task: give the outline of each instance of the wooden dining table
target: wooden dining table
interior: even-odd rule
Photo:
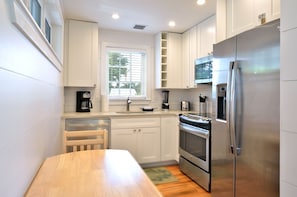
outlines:
[[[155,186],[129,152],[124,150],[117,150],[107,149],[105,150],[95,150],[83,151],[61,154],[56,156],[50,157],[45,160],[27,191],[25,196],[29,197],[34,196],[43,197],[41,196],[56,197],[60,196],[67,197],[75,197],[81,196],[86,197],[90,196],[109,197],[153,197],[162,196]]]

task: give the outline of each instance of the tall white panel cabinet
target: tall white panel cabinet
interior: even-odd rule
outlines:
[[[179,123],[178,116],[174,115],[176,116],[163,116],[161,119],[161,161],[165,161],[174,160],[178,161],[178,139],[179,141],[178,133],[179,129],[178,124]]]
[[[293,0],[282,0],[281,3],[281,77],[280,118],[281,123],[280,142],[280,197],[297,196],[297,173],[296,169],[297,163],[297,158],[296,154],[297,146],[297,115],[296,117],[297,106],[296,102],[297,98],[297,64],[296,55],[297,37],[296,39],[297,31],[297,23],[296,19],[297,15],[296,11],[297,1]]]
[[[182,59],[182,37],[180,33],[175,33],[161,32],[156,35],[156,88],[182,88]]]
[[[64,74],[64,86],[83,87],[94,87],[96,84],[97,75],[98,59],[98,28],[97,23],[83,21],[71,20],[67,20],[65,26],[65,43]]]

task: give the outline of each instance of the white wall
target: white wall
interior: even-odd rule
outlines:
[[[296,19],[297,15],[296,13],[297,1],[293,0],[282,0],[281,3],[281,88],[280,119],[281,123],[280,144],[280,196],[283,197],[297,196],[297,172],[296,168],[297,164],[297,156],[296,152],[297,148],[297,61],[296,56],[297,36],[297,23]]]
[[[151,106],[158,109],[156,110],[161,110],[162,98],[162,90],[155,90],[155,77],[154,73],[155,65],[154,57],[155,39],[155,35],[143,33],[135,32],[129,32],[117,31],[111,30],[99,29],[99,59],[98,80],[96,88],[65,88],[65,101],[64,112],[75,112],[76,98],[76,91],[81,90],[86,90],[91,91],[92,96],[93,106],[92,112],[101,112],[101,106],[100,104],[101,100],[100,96],[101,92],[100,86],[102,82],[102,76],[100,72],[102,66],[101,63],[101,49],[102,43],[108,43],[124,45],[129,46],[146,46],[151,49],[150,64],[149,64],[151,76],[148,80],[149,85],[150,89],[151,100],[146,102],[140,101],[134,101],[131,105],[131,110],[140,110],[140,107],[147,106]],[[211,98],[211,85],[200,85],[197,89],[185,90],[170,90],[169,97],[170,110],[180,110],[180,101],[187,100],[191,102],[193,106],[193,110],[198,110],[199,104],[198,104],[200,92],[204,96]],[[125,110],[126,105],[125,101],[120,102],[119,101],[115,102],[109,102],[109,111],[118,111]],[[211,103],[209,99],[209,106],[208,111],[211,112]]]
[[[46,157],[59,153],[61,149],[60,121],[62,111],[63,93],[61,73],[36,49],[11,22],[9,16],[10,13],[7,4],[8,1],[0,1],[0,104],[0,156],[0,196],[7,196],[11,197],[23,195],[41,164]]]

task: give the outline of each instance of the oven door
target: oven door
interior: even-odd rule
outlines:
[[[209,131],[201,128],[192,126],[184,123],[180,123],[179,128],[179,154],[186,159],[199,167],[207,172],[209,172],[209,158],[210,160],[209,151]]]

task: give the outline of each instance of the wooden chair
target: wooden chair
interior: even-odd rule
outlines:
[[[99,149],[105,149],[107,148],[108,140],[108,136],[106,128],[101,130],[94,130],[74,131],[64,131],[63,144],[64,153],[73,151],[73,152],[86,150]]]

